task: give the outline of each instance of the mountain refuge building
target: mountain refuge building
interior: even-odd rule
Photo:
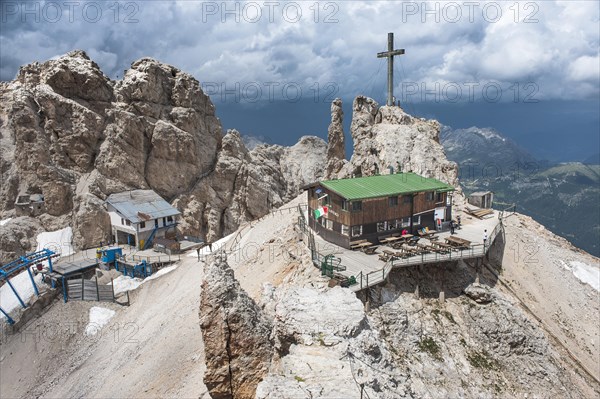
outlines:
[[[395,174],[322,181],[306,187],[308,192],[308,225],[327,241],[346,248],[350,248],[351,242],[363,239],[376,243],[381,238],[406,230],[413,235],[417,229],[426,227],[433,229],[452,219],[452,194],[454,187],[433,178],[426,178],[414,173],[399,173]]]
[[[116,243],[128,244],[143,249],[149,248],[155,238],[166,238],[169,230],[175,235],[175,227],[180,216],[180,212],[152,190],[133,190],[130,191],[112,194],[106,199],[106,207],[110,217],[112,232],[112,241]]]

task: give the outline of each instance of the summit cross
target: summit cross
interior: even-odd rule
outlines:
[[[390,106],[394,105],[393,88],[393,57],[405,54],[405,49],[400,49],[394,50],[394,33],[388,33],[388,51],[378,53],[376,58],[388,58],[388,65],[387,88],[387,105]]]

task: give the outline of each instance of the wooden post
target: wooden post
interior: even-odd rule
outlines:
[[[419,298],[420,296],[419,288],[420,280],[421,265],[417,265],[417,281],[416,285],[415,294],[416,298]]]
[[[441,287],[439,295],[439,299],[440,303],[444,303],[445,301],[445,267],[446,269],[445,262],[442,267],[441,276]]]
[[[111,284],[112,294],[113,302],[115,301],[114,288],[114,281],[111,277]]]

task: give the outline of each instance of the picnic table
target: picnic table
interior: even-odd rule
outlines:
[[[374,246],[367,247],[363,247],[362,249],[364,253],[369,254],[375,254],[376,249],[380,246],[377,245],[372,245]]]
[[[455,247],[460,248],[469,248],[471,244],[471,242],[462,238],[454,236],[450,236],[445,238],[446,243]]]
[[[441,242],[431,242],[431,246],[432,246],[439,249],[442,252],[451,252],[455,247],[451,245]]]

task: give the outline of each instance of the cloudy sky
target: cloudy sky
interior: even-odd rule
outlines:
[[[516,139],[531,150],[545,134],[558,137],[556,110],[563,110],[559,121],[574,120],[559,126],[561,130],[573,127],[581,137],[575,148],[586,142],[598,150],[599,45],[600,31],[598,1],[428,1],[310,1],[301,2],[119,1],[2,1],[0,44],[1,54],[0,79],[13,79],[20,65],[52,58],[74,49],[84,49],[112,79],[118,79],[134,60],[147,55],[174,65],[194,75],[213,99],[226,127],[233,127],[257,135],[276,135],[282,130],[286,115],[295,120],[293,132],[284,137],[326,132],[329,102],[335,97],[343,98],[347,107],[357,94],[371,95],[382,104],[385,100],[386,63],[374,55],[387,48],[387,32],[395,32],[396,47],[406,49],[406,54],[395,59],[395,94],[407,110],[440,119],[446,124],[491,126]],[[528,118],[522,123],[495,123],[494,119],[514,118]],[[537,135],[522,126],[538,126]],[[544,149],[533,148],[541,157]],[[586,156],[585,151],[572,156]]]

